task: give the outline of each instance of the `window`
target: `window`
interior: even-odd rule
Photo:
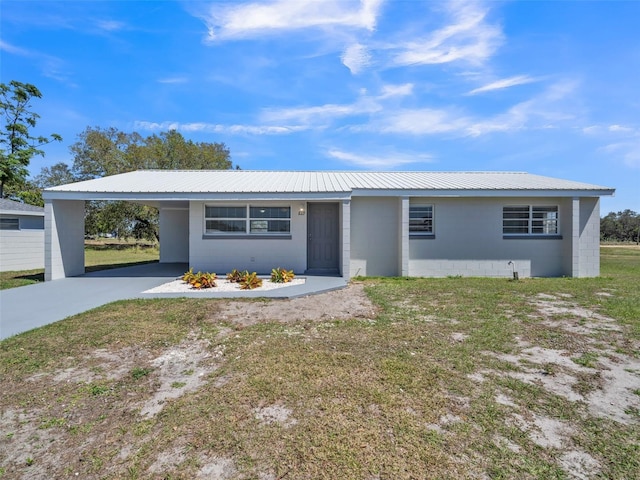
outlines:
[[[222,207],[205,206],[205,232],[209,234],[214,233],[246,233],[246,207],[230,207],[226,206]]]
[[[409,231],[410,235],[433,235],[434,231],[433,226],[433,205],[410,205],[409,210]]]
[[[0,218],[0,230],[19,230],[19,219],[17,218]]]
[[[290,233],[290,207],[250,207],[250,233]]]
[[[558,206],[505,206],[503,209],[503,235],[558,235]]]
[[[239,234],[243,235],[250,234],[290,234],[290,223],[291,211],[290,207],[235,206],[205,206],[205,234]]]

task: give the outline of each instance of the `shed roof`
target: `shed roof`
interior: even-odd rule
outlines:
[[[0,199],[0,214],[21,215],[33,215],[40,216],[44,215],[44,208],[10,200],[8,199]]]
[[[510,192],[520,195],[526,192],[565,195],[613,195],[613,188],[519,172],[427,172],[423,171],[403,172],[323,171],[266,171],[232,170],[141,170],[45,189],[44,198],[84,198],[88,195],[98,198],[154,198],[158,199],[213,198],[252,196],[258,198],[292,196],[296,198],[318,198],[323,197],[346,198],[363,194],[442,195],[458,194],[463,195],[484,194],[506,195]]]

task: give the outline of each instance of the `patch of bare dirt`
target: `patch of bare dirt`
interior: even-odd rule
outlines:
[[[244,326],[248,326],[267,321],[287,322],[292,321],[320,321],[357,318],[366,319],[374,319],[378,311],[364,291],[363,284],[351,283],[346,288],[321,294],[284,300],[252,301],[254,302],[228,300],[220,303],[218,312],[213,320],[218,321],[222,320],[231,322]]]

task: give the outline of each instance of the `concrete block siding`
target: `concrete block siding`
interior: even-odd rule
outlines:
[[[408,276],[437,277],[455,276],[472,277],[489,277],[512,278],[513,267],[507,263],[511,260],[510,259],[504,259],[500,260],[414,260]],[[512,260],[515,264],[515,268],[520,278],[531,277],[531,261],[526,259]],[[423,272],[419,275],[414,272]]]

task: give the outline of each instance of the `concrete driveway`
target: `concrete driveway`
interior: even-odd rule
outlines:
[[[87,273],[84,275],[9,289],[0,290],[0,340],[39,327],[58,321],[117,300],[140,298],[168,298],[175,297],[220,298],[291,298],[333,290],[346,286],[346,282],[341,277],[306,277],[305,285],[293,286],[276,290],[220,293],[212,290],[208,292],[148,294],[142,292],[174,280],[188,269],[187,264],[152,263],[148,264]]]

